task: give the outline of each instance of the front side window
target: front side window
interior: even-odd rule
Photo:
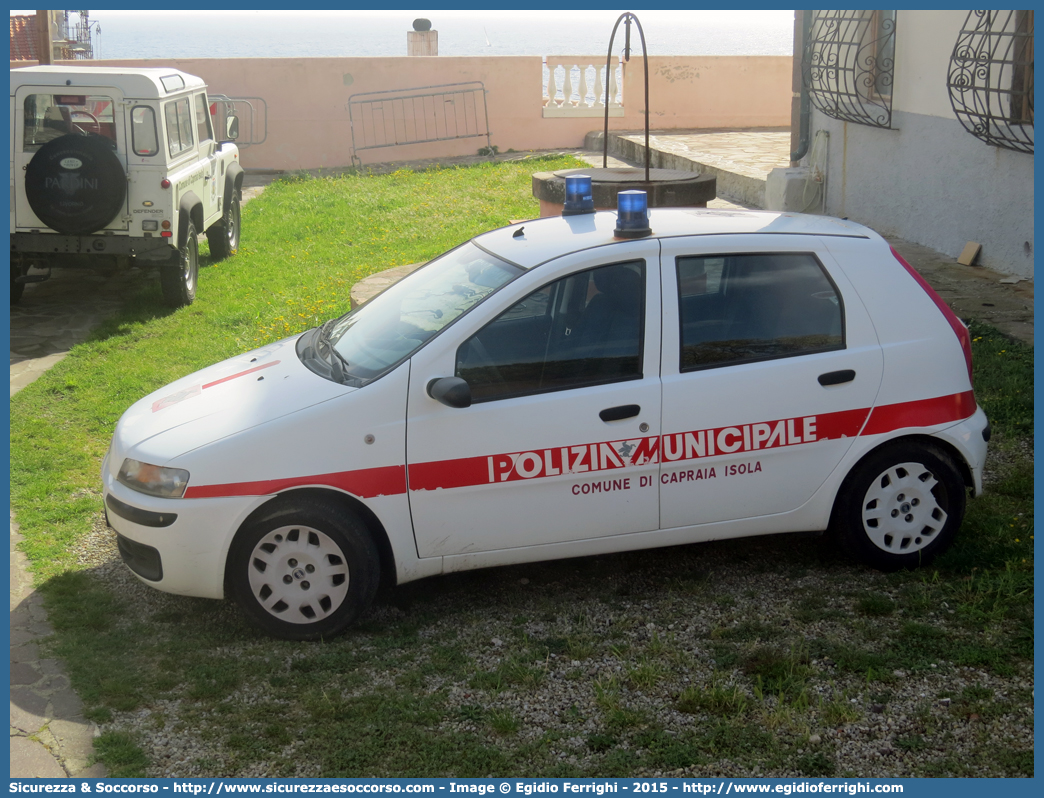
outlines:
[[[42,144],[67,134],[92,134],[106,137],[115,145],[116,137],[112,97],[97,95],[66,95],[32,94],[27,96],[23,105],[24,117],[23,150],[29,152],[35,152]]]
[[[197,133],[198,142],[202,142],[213,139],[210,115],[206,103],[204,94],[198,94],[194,96]]]
[[[458,348],[456,375],[468,381],[474,401],[478,402],[641,378],[645,296],[645,262],[634,261],[584,270],[537,289],[496,318]]]
[[[135,155],[144,156],[156,155],[159,149],[155,113],[153,108],[146,106],[135,106],[131,112],[132,132],[132,147]]]
[[[840,296],[814,255],[801,253],[766,253],[716,256],[678,257],[676,263],[678,284],[681,349],[680,369],[684,371],[834,350],[843,348],[843,308]]]
[[[168,142],[169,154],[173,157],[192,148],[194,145],[190,104],[188,98],[183,98],[164,105],[165,124]]]

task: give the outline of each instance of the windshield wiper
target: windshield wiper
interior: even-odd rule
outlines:
[[[337,318],[329,320],[322,325],[318,332],[316,349],[318,354],[323,345],[332,355],[329,360],[332,374],[338,382],[342,384],[346,383],[347,370],[349,366],[349,362],[336,348],[329,338],[330,330]]]

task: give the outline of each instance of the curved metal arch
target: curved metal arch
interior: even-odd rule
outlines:
[[[814,106],[826,115],[844,121],[890,129],[892,120],[891,93],[894,70],[895,17],[877,16],[882,12],[850,10],[815,10],[809,37],[805,44],[802,61],[802,81]]]
[[[632,12],[625,12],[619,17],[614,25],[610,39],[607,58],[606,75],[606,83],[608,87],[611,67],[613,41],[620,23],[625,21],[625,35],[624,62],[628,62],[630,58],[630,27],[632,22],[637,26],[643,49],[645,108],[645,182],[649,183],[651,153],[649,145],[649,78],[647,49],[643,29],[637,17]],[[609,101],[607,88],[605,108],[603,139],[603,168],[607,168]]]
[[[952,52],[947,79],[947,86],[952,108],[957,118],[968,132],[988,144],[1030,154],[1034,153],[1032,11],[973,10],[969,13]]]

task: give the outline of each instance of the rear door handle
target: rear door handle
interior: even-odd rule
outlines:
[[[823,386],[828,386],[846,383],[854,380],[856,373],[853,369],[845,369],[821,374],[818,378],[819,383]]]
[[[607,422],[629,418],[639,415],[641,409],[639,405],[633,404],[603,409],[599,414],[600,419]]]

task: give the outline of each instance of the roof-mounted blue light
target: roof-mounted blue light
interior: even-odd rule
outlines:
[[[617,196],[618,204],[618,215],[617,226],[614,232],[615,236],[621,238],[638,238],[651,235],[651,229],[649,223],[647,201],[647,192],[638,190],[619,191]]]
[[[595,211],[592,188],[592,178],[588,175],[570,175],[565,177],[565,200],[562,215],[566,216],[591,213]]]

